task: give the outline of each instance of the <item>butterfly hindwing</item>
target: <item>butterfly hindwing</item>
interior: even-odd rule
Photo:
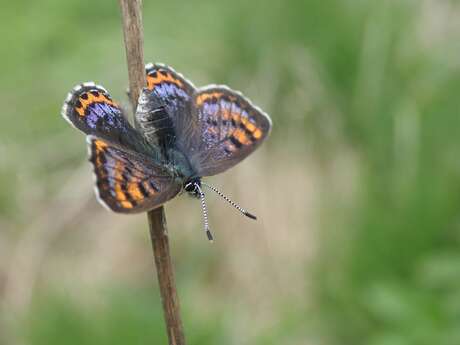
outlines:
[[[135,213],[147,211],[156,207],[173,198],[181,190],[181,184],[176,178],[174,171],[156,163],[147,156],[118,147],[108,142],[93,136],[87,136],[89,151],[89,159],[93,166],[96,182],[96,189],[100,202],[113,211],[123,213]]]
[[[109,141],[115,144],[138,150],[145,151],[142,137],[129,123],[123,115],[121,108],[112,99],[107,91],[101,86],[97,85],[92,82],[88,82],[75,86],[67,96],[62,111],[63,117],[75,127],[80,130],[89,135],[93,135]]]
[[[227,170],[248,156],[263,142],[270,132],[271,128],[271,120],[263,111],[256,107],[247,99],[243,95],[224,86],[208,86],[197,91],[193,98],[193,116],[198,119],[199,126],[196,130],[201,136],[201,144],[199,150],[188,153],[192,164],[199,176],[211,176]]]

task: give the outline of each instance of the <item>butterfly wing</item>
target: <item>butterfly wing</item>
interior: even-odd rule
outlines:
[[[138,151],[147,152],[149,151],[145,141],[142,136],[133,128],[123,115],[121,108],[112,99],[107,91],[101,86],[90,82],[76,85],[68,95],[64,103],[62,110],[63,117],[72,125],[83,132],[89,135],[94,135],[117,145]]]
[[[192,165],[199,176],[211,176],[222,172],[230,168],[248,156],[264,141],[271,131],[271,120],[262,110],[256,107],[243,95],[224,86],[208,86],[197,91],[193,98],[193,117],[197,119],[198,125],[193,135],[201,137],[201,142],[198,149],[188,153]]]
[[[96,191],[100,202],[110,210],[121,213],[135,213],[148,211],[161,205],[175,196],[181,189],[181,184],[173,171],[165,166],[159,165],[144,155],[120,148],[104,140],[91,136],[87,137],[90,159],[93,166],[96,183]]]
[[[268,135],[271,129],[271,122],[269,117],[238,92],[232,90],[224,86],[210,86],[196,90],[192,83],[170,67],[160,64],[150,64],[146,66],[148,90],[141,94],[137,115],[137,119],[146,134],[149,141],[157,144],[163,142],[169,147],[175,146],[188,157],[193,168],[198,176],[211,176],[224,171],[241,161],[256,149]]]
[[[146,67],[147,88],[142,92],[139,101],[139,105],[136,114],[136,118],[149,142],[153,143],[162,147],[178,147],[182,152],[186,152],[186,148],[196,146],[199,138],[193,135],[193,128],[197,127],[196,119],[191,116],[192,99],[195,91],[193,84],[170,67],[162,64],[148,64]]]

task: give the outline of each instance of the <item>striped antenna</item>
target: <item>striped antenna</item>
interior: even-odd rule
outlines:
[[[213,237],[209,227],[208,220],[208,216],[207,209],[205,201],[205,196],[203,192],[198,183],[194,183],[194,185],[197,189],[199,194],[200,194],[201,205],[204,221],[204,229],[208,239],[211,242],[213,242]]]
[[[221,197],[231,205],[243,214],[249,218],[256,220],[257,218],[256,216],[248,212],[241,207],[237,204],[235,203],[229,198],[221,192],[216,188],[203,182],[200,183],[213,191]]]

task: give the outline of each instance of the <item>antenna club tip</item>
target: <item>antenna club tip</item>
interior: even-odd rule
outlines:
[[[214,241],[213,237],[210,231],[208,230],[207,229],[206,234],[208,239],[212,244]]]
[[[252,219],[257,220],[257,217],[254,215],[248,212],[243,213],[248,217]]]

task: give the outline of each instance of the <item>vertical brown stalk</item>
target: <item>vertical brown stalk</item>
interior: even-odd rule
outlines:
[[[170,253],[164,208],[160,207],[147,213],[155,263],[162,301],[167,332],[170,345],[185,345],[185,341],[180,314],[179,302],[176,287],[173,268]],[[142,88],[146,86],[146,81],[143,54],[143,34],[141,0],[119,0],[122,14],[124,38],[129,76],[130,98],[133,109],[136,109],[139,95]]]

